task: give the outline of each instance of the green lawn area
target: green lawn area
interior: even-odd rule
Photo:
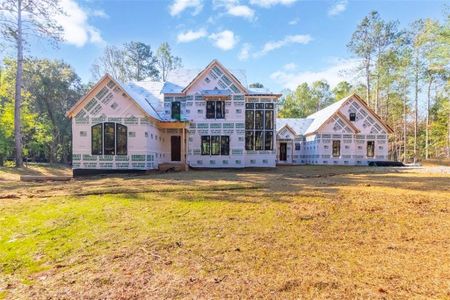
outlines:
[[[447,169],[402,170],[386,168],[300,166],[268,169],[192,171],[179,173],[91,177],[64,182],[24,183],[17,181],[18,173],[36,172],[31,170],[0,169],[0,298],[78,298],[346,298],[450,298],[450,175]],[[57,174],[69,171],[58,167]],[[51,172],[51,167],[38,172]]]

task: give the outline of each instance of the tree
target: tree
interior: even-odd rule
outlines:
[[[63,13],[58,0],[2,0],[0,3],[0,10],[2,13],[2,19],[0,22],[0,31],[4,39],[12,43],[17,51],[17,66],[15,82],[14,121],[14,133],[16,153],[15,156],[16,167],[23,167],[22,146],[21,117],[23,76],[24,46],[30,35],[34,35],[40,38],[48,38],[54,41],[58,41],[62,39],[62,27],[55,22],[54,17]]]
[[[376,49],[373,38],[373,28],[374,24],[379,18],[378,12],[372,11],[368,16],[364,17],[360,24],[352,35],[351,39],[347,46],[356,56],[362,59],[360,68],[364,71],[364,73],[366,80],[366,98],[370,106],[371,104],[371,69],[373,56]]]
[[[249,88],[264,88],[263,84],[257,82],[255,83],[251,83],[249,86]]]
[[[324,80],[320,80],[312,83],[311,90],[311,94],[312,100],[315,104],[315,111],[318,111],[334,102],[334,100],[331,93],[329,84]]]
[[[164,83],[167,79],[168,73],[171,71],[182,67],[182,62],[180,57],[175,57],[177,56],[172,55],[170,46],[167,42],[163,42],[158,49],[156,54],[157,64],[160,74],[160,78]]]
[[[124,45],[125,57],[125,61],[128,67],[130,78],[132,80],[140,81],[147,78],[156,79],[158,78],[159,73],[155,66],[156,62],[156,59],[153,55],[150,45],[140,42],[135,42],[133,41]]]
[[[70,145],[71,137],[71,121],[65,117],[65,113],[81,98],[85,91],[81,83],[81,79],[70,66],[62,61],[42,59],[34,59],[27,62],[25,70],[26,78],[25,85],[30,93],[30,108],[39,114],[39,122],[46,125],[46,127],[50,133],[48,141],[44,146],[45,152],[44,156],[52,163],[59,162],[68,162],[71,151]]]
[[[311,91],[307,83],[302,83],[297,87],[295,91],[287,95],[281,102],[281,108],[279,111],[279,118],[304,118],[316,111],[316,104],[311,96]]]
[[[130,76],[128,67],[127,67],[125,51],[119,47],[113,46],[106,46],[104,50],[103,55],[95,61],[91,68],[91,72],[94,79],[97,81],[106,73],[110,74],[114,78],[120,81],[125,82],[129,81]]]
[[[332,91],[336,100],[340,100],[350,95],[351,92],[353,87],[352,86],[351,84],[346,81],[342,81],[338,83]]]

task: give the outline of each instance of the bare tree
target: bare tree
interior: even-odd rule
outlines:
[[[156,54],[157,64],[160,74],[161,78],[163,82],[167,80],[168,73],[171,71],[181,67],[182,66],[181,59],[180,57],[173,56],[171,52],[171,48],[167,42],[163,42],[158,49]]]
[[[54,19],[55,16],[63,14],[62,9],[59,4],[59,0],[0,0],[0,33],[4,39],[15,47],[17,51],[17,66],[15,88],[14,132],[15,140],[15,157],[16,167],[23,167],[22,146],[21,121],[21,112],[23,76],[24,47],[29,37],[33,35],[42,38],[47,38],[55,42],[62,40],[62,27],[58,25]]]

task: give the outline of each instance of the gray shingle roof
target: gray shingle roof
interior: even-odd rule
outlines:
[[[142,109],[148,114],[156,119],[160,120],[164,120],[163,96],[160,92],[163,86],[163,82],[147,81],[142,81],[138,82],[131,82],[126,84],[118,82],[128,95],[133,98]]]

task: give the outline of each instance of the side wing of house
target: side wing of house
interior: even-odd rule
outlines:
[[[388,160],[388,135],[392,133],[392,129],[382,121],[380,117],[376,115],[376,113],[370,109],[362,99],[355,95],[346,101],[339,110],[340,114],[348,118],[351,122],[359,131],[354,138],[355,148],[353,160],[360,161],[363,163],[374,160]]]
[[[73,169],[150,169],[157,168],[158,163],[165,161],[169,155],[169,142],[158,127],[158,121],[150,116],[131,98],[124,88],[110,77],[106,75],[97,83],[95,87],[68,112],[68,116],[72,118],[72,125]]]
[[[314,141],[316,152],[312,154],[313,158],[308,162],[319,164],[347,164],[366,165],[371,161],[388,159],[388,135],[392,130],[367,106],[363,100],[356,95],[352,95],[339,106],[338,110],[333,113],[320,127],[314,134],[309,136],[307,140]]]

